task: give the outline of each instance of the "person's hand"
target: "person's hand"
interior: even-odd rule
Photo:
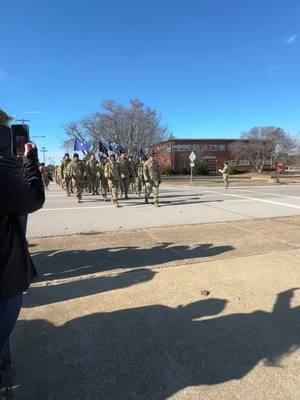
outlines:
[[[30,143],[26,143],[25,146],[24,159],[27,159],[34,162],[38,162],[38,152],[36,146],[32,143],[28,142]]]
[[[26,143],[24,147],[25,147],[24,156],[27,157],[30,151],[34,149],[35,148],[37,147],[33,144],[29,142],[30,143]]]

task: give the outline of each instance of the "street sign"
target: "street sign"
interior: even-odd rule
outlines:
[[[194,167],[195,165],[194,161],[193,163],[192,161],[190,164],[190,167]]]
[[[193,164],[196,158],[196,154],[192,151],[189,156],[190,161],[191,161]]]

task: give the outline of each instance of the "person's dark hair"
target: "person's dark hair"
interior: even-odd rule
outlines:
[[[0,108],[0,125],[4,126],[8,126],[9,124],[13,119],[13,117],[9,116],[4,110]]]
[[[79,158],[79,157],[78,153],[74,153],[73,156],[73,158]]]

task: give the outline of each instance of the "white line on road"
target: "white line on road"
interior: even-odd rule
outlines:
[[[258,198],[232,194],[226,193],[222,193],[222,195],[227,196],[243,199],[246,199],[251,201],[255,200],[254,201],[265,203],[282,206],[285,207],[297,209],[300,209],[300,205],[297,205],[279,202],[265,199]],[[219,194],[221,193],[217,191],[207,190],[204,192],[209,193]]]
[[[294,196],[286,195],[270,192],[263,192],[259,191],[247,190],[239,189],[239,191],[244,192],[256,194],[267,195],[280,197],[294,199],[300,200],[300,196]]]
[[[82,210],[89,210],[107,208],[111,208],[115,209],[115,207],[109,205],[103,206],[105,205],[101,206],[85,206],[79,207],[81,206],[73,207],[69,207],[49,208],[45,208],[38,211],[39,212],[57,211]],[[200,201],[191,203],[177,205],[178,207],[183,206],[200,205],[206,205],[206,202],[201,201],[201,198]],[[134,205],[134,208],[139,208],[143,207],[148,209],[152,208],[142,203]],[[226,203],[233,202],[237,202],[237,200],[226,200]],[[221,201],[219,200],[212,200],[211,203],[218,203]],[[161,206],[164,207],[168,207],[169,205],[172,206],[172,202],[169,202],[171,203]],[[129,209],[127,208],[125,203],[120,209],[124,208],[125,209]],[[248,199],[242,199],[241,197],[240,201],[248,201]],[[176,203],[176,200],[173,202]]]

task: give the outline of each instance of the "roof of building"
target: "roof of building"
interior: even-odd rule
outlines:
[[[157,143],[150,146],[148,147],[158,146],[160,145],[169,143],[173,142],[215,142],[219,141],[226,142],[240,141],[242,139],[234,138],[230,138],[232,139],[226,138],[203,138],[199,139],[195,138],[194,139],[188,138],[187,139],[183,138],[173,138],[175,139],[170,139],[160,142]]]

